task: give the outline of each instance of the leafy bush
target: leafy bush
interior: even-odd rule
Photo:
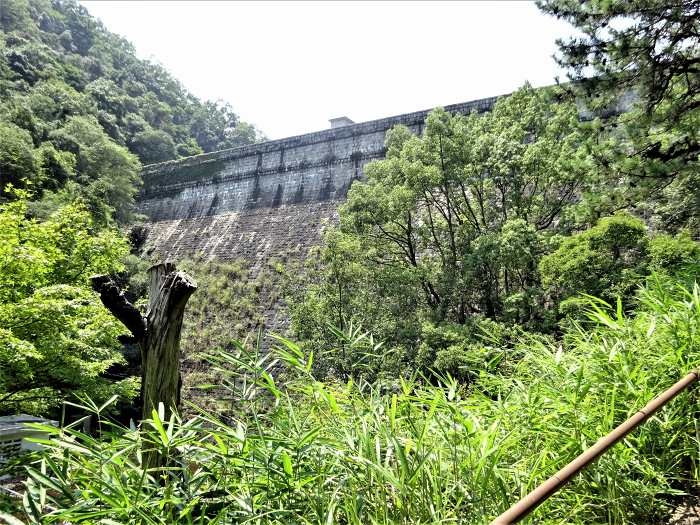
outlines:
[[[424,322],[421,332],[421,341],[415,361],[418,369],[425,373],[436,373],[440,375],[448,375],[459,380],[464,384],[472,383],[485,373],[494,373],[500,366],[515,358],[518,353],[514,347],[522,341],[526,332],[519,327],[482,318],[474,317],[466,325],[450,324],[435,325]]]
[[[518,344],[524,356],[508,375],[497,372],[481,376],[467,392],[456,380],[432,386],[412,378],[398,380],[395,390],[383,391],[365,383],[323,384],[311,375],[312,362],[292,342],[281,340],[273,359],[238,345],[233,353],[219,353],[211,358],[233,400],[225,416],[200,411],[187,421],[175,415],[167,422],[156,412],[138,428],[121,428],[102,418],[101,436],[85,435],[74,426],[61,429],[47,428],[54,437],[30,468],[24,505],[27,520],[34,522],[204,523],[219,522],[286,523],[484,523],[593,443],[700,362],[700,287],[688,290],[658,278],[640,293],[636,315],[627,317],[620,306],[611,310],[599,300],[592,304],[587,322],[575,325],[561,344],[527,339]],[[542,523],[658,523],[665,515],[673,497],[694,486],[698,479],[697,392],[691,389],[678,397],[549,500],[532,517]],[[145,470],[142,458],[147,451],[159,453],[169,467]],[[279,383],[279,360],[286,364],[285,385]],[[100,414],[105,407],[92,406],[93,413]]]
[[[565,239],[556,250],[542,258],[539,266],[542,277],[542,284],[563,315],[579,315],[587,301],[579,296],[583,293],[596,296],[610,302],[615,302],[618,296],[626,303],[632,298],[637,288],[651,272],[661,272],[674,276],[691,273],[700,259],[700,246],[685,233],[681,233],[675,237],[665,234],[650,237],[644,222],[625,213],[619,214],[601,219],[595,226]]]
[[[63,207],[44,222],[27,218],[27,195],[23,192],[14,192],[15,200],[0,207],[0,413],[19,412],[56,415],[63,401],[77,395],[89,395],[98,400],[105,400],[115,393],[127,400],[133,397],[138,386],[136,378],[122,378],[118,381],[107,380],[104,375],[110,367],[124,362],[116,337],[126,329],[110,315],[87,285],[88,277],[94,273],[111,273],[122,269],[120,261],[127,251],[126,241],[116,232],[109,229],[96,233],[89,213],[79,204]]]
[[[649,245],[649,268],[653,271],[680,277],[692,278],[700,273],[700,244],[692,239],[688,233],[682,232],[675,236],[666,234],[659,234],[652,238]]]

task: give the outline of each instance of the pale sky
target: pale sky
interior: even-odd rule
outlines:
[[[329,128],[328,118],[346,116],[358,122],[508,93],[527,81],[536,86],[552,84],[556,76],[566,79],[551,57],[555,51],[555,38],[571,34],[571,26],[540,13],[532,2],[462,2],[278,2],[104,1],[82,0],[82,4],[110,30],[125,37],[134,44],[138,56],[160,62],[196,96],[205,99],[229,101],[241,118],[256,125],[270,140]]]

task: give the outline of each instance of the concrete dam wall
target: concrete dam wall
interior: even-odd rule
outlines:
[[[146,245],[149,253],[159,258],[176,260],[193,256],[225,260],[246,259],[254,269],[273,257],[303,258],[311,247],[319,244],[324,229],[337,221],[338,206],[344,200],[353,181],[363,178],[363,167],[370,161],[383,158],[385,153],[384,141],[387,130],[398,124],[404,124],[415,133],[421,135],[428,110],[356,124],[346,118],[332,119],[332,129],[146,166],[143,171],[144,185],[138,201],[138,211],[148,217]],[[485,112],[492,108],[497,96],[444,107],[453,113]]]

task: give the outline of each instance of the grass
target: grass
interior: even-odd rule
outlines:
[[[507,375],[483,373],[468,389],[449,377],[433,386],[419,377],[398,378],[392,389],[361,383],[320,383],[313,378],[311,360],[294,343],[281,339],[275,352],[263,355],[239,343],[233,351],[213,353],[209,359],[233,401],[222,414],[191,406],[194,417],[164,421],[157,412],[138,428],[121,428],[102,418],[101,435],[90,436],[78,431],[79,423],[63,429],[46,428],[54,434],[45,451],[30,467],[22,519],[36,523],[168,523],[343,524],[486,523],[698,364],[700,356],[700,289],[689,290],[658,282],[641,291],[637,313],[626,318],[621,308],[592,301],[589,323],[573,325],[558,345],[525,338],[515,352],[522,357]],[[529,523],[660,523],[675,500],[698,481],[699,438],[697,390],[689,390],[679,396],[536,511]],[[144,450],[157,449],[169,467],[145,471],[141,460]],[[99,415],[105,408],[86,404],[88,410]]]

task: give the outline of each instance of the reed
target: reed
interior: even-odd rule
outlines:
[[[34,523],[165,523],[342,524],[486,523],[698,364],[700,356],[700,291],[653,281],[639,293],[637,311],[626,317],[621,307],[590,298],[589,321],[572,325],[559,344],[548,344],[541,339],[523,339],[518,362],[505,373],[486,373],[468,387],[447,376],[437,385],[416,376],[399,380],[393,390],[361,382],[323,383],[314,379],[311,358],[291,341],[280,339],[273,353],[264,355],[242,342],[232,351],[211,353],[209,361],[223,379],[217,387],[227,389],[231,400],[216,413],[192,406],[193,416],[184,420],[176,414],[166,421],[158,410],[138,428],[117,427],[102,415],[106,407],[85,402],[83,408],[102,421],[98,436],[81,433],[79,422],[61,429],[44,428],[53,433],[46,450],[30,467],[24,504],[25,520]],[[528,519],[535,523],[660,523],[676,499],[697,482],[699,453],[698,394],[693,390],[683,393],[544,504]],[[142,458],[151,449],[167,457],[167,468],[145,469]]]

